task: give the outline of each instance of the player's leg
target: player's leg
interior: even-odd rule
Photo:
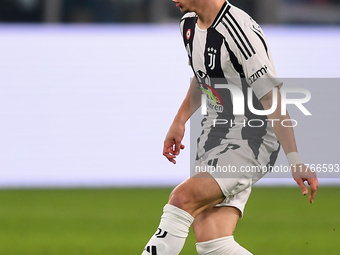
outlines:
[[[217,181],[208,173],[199,173],[186,180],[175,188],[170,194],[169,203],[170,204],[179,208],[191,214],[194,218],[206,209],[211,208],[223,201],[225,197]]]
[[[251,253],[239,245],[234,239],[233,234],[239,218],[243,216],[244,207],[247,202],[251,192],[251,185],[262,177],[262,173],[247,174],[240,171],[226,173],[217,171],[212,174],[219,185],[226,198],[214,208],[204,211],[199,215],[195,219],[193,226],[197,241],[196,247],[199,254],[204,255],[250,255]],[[251,150],[247,144],[240,143],[237,145],[228,144],[227,148],[232,148],[227,150],[221,155],[221,152],[211,153],[207,159],[217,162],[221,166],[226,166],[230,165],[235,167],[240,170],[242,166],[255,166],[259,163],[255,159]]]
[[[204,211],[212,208],[219,203],[224,206],[233,206],[237,208],[242,212],[250,193],[250,186],[257,180],[263,176],[264,173],[250,174],[239,171],[236,175],[234,174],[230,177],[230,173],[219,175],[216,174],[200,173],[195,176],[188,179],[173,190],[170,196],[169,203],[165,206],[159,227],[155,234],[148,243],[142,255],[152,254],[165,255],[177,255],[182,248],[189,231],[189,228],[195,217]],[[217,162],[222,166],[232,165],[237,167],[237,169],[244,165],[259,165],[259,162],[255,159],[252,151],[246,142],[239,145],[231,144],[224,144],[209,151],[199,164],[203,166],[210,165],[209,162]],[[241,206],[234,206],[233,203],[224,203],[224,197],[229,201],[235,201]],[[241,193],[247,195],[240,198]],[[237,201],[246,201],[241,203]]]
[[[224,200],[224,196],[217,182],[207,173],[199,173],[197,176],[189,178],[174,189],[171,194],[167,205],[165,205],[159,226],[156,232],[149,241],[144,250],[143,255],[151,254],[152,255],[177,255],[182,249],[190,227],[195,217],[203,211],[214,206]]]
[[[192,225],[198,243],[212,240],[227,236],[232,236],[236,227],[238,221],[240,217],[240,212],[237,208],[233,207],[215,207],[210,209],[203,212],[196,217]]]
[[[196,217],[193,223],[193,227],[197,241],[196,246],[197,251],[199,255],[251,255],[251,253],[237,243],[234,239],[233,234],[240,216],[240,210],[234,207],[228,207],[215,207],[211,209],[205,211]]]

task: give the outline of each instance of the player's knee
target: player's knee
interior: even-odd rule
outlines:
[[[169,200],[169,204],[170,204],[179,208],[191,214],[192,212],[195,208],[195,204],[194,197],[191,191],[185,187],[186,186],[182,184],[177,187],[171,192]]]

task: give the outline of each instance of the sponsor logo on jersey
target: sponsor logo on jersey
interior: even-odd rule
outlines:
[[[254,73],[248,78],[250,86],[252,84],[262,76],[267,73],[268,73],[268,68],[265,64],[261,69],[258,70]]]
[[[199,82],[198,80],[198,84],[201,86],[197,88],[200,89],[204,92],[206,92],[202,94],[202,104],[209,107],[211,109],[215,111],[215,112],[222,113],[224,109],[221,99],[219,95],[215,89],[209,85],[203,82]],[[208,77],[204,72],[200,71],[200,75],[198,75],[198,77],[205,76],[203,77]],[[202,107],[202,110],[206,110],[203,112],[203,115],[207,115],[206,108]]]
[[[217,104],[216,101],[214,103],[209,100],[208,99],[207,105],[209,108],[218,113],[222,113],[224,109],[223,105]]]

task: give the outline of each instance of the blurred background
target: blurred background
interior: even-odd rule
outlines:
[[[182,15],[171,1],[157,0],[126,0],[122,1],[116,0],[1,0],[0,5],[0,14],[1,22],[25,22],[44,23],[48,22],[63,23],[134,23],[154,23],[177,22]],[[255,0],[232,0],[231,3],[241,8],[247,12],[260,23],[281,24],[339,24],[340,18],[340,0],[276,0],[272,1],[268,0],[261,1]]]
[[[187,145],[175,167],[162,157],[162,143],[169,126],[185,94],[192,75],[179,31],[178,23],[182,14],[170,0],[0,0],[0,187],[80,187],[175,186],[190,175],[190,158],[194,158],[195,148],[190,141],[197,141],[194,134],[190,140],[190,127],[183,142]],[[339,107],[337,98],[339,87],[335,78],[339,78],[340,22],[340,0],[232,0],[231,2],[251,14],[263,27],[273,55],[279,78],[313,78],[313,80],[294,81],[291,86],[304,87],[312,92],[312,100],[305,106],[312,110],[313,117],[305,117],[297,108],[292,107],[291,113],[299,118],[299,123],[295,130],[302,159],[309,164],[338,164],[335,139],[340,139],[336,128],[338,122],[329,109]],[[288,174],[278,175],[269,175],[258,185],[295,185]],[[315,135],[323,131],[321,125],[328,117],[331,121],[327,134],[321,136]],[[339,172],[321,176],[333,183],[338,183]],[[315,145],[327,147],[321,154],[311,148],[309,144],[312,139]],[[288,165],[282,151],[277,165]]]
[[[178,25],[181,13],[170,0],[0,0],[0,254],[12,255],[81,254],[140,254],[147,240],[154,232],[171,189],[190,175],[190,159],[194,158],[196,137],[198,122],[187,123],[184,143],[186,147],[178,158],[176,166],[171,164],[161,155],[164,137],[187,91],[192,76]],[[319,173],[320,185],[314,204],[310,205],[288,173],[271,173],[257,183],[247,206],[245,217],[239,224],[235,235],[238,241],[255,254],[339,254],[340,204],[336,202],[340,195],[339,152],[339,116],[340,0],[230,0],[233,4],[245,10],[260,23],[264,31],[274,59],[278,76],[283,79],[285,86],[305,88],[311,92],[312,98],[305,106],[313,115],[305,117],[295,105],[288,108],[292,119],[298,120],[295,132],[301,159],[305,163],[326,166],[327,172]],[[191,232],[182,254],[195,254],[195,236]],[[281,149],[276,166],[288,166],[286,158]]]

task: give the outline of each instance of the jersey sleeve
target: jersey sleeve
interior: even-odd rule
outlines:
[[[180,31],[182,38],[184,35],[183,36],[184,25],[185,20],[183,17],[180,22]],[[191,64],[190,63],[190,59],[188,55],[188,63],[189,67]]]
[[[184,15],[180,21],[180,29],[181,35],[183,39],[188,36],[187,33],[189,31],[184,31],[184,24],[186,21],[186,19],[196,17],[196,14],[192,12],[189,12]],[[184,42],[184,45],[188,55],[188,63],[189,67],[191,65],[190,58],[190,51],[187,44],[186,46]]]
[[[246,81],[250,85],[258,99],[260,99],[275,87],[281,85],[282,83],[277,77],[276,71],[268,45],[261,27],[253,20],[248,16],[240,20],[244,21],[236,24],[234,30],[230,33],[233,35],[231,39],[233,51],[235,52],[240,64],[241,64]]]

